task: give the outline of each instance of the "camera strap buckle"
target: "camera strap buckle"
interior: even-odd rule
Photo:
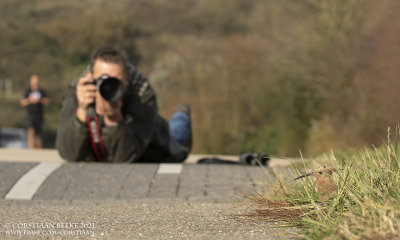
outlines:
[[[99,123],[98,118],[93,107],[89,107],[87,111],[87,121],[90,138],[92,147],[92,149],[97,160],[97,161],[102,162],[108,162],[108,160],[107,153],[103,144],[101,136],[101,132]]]

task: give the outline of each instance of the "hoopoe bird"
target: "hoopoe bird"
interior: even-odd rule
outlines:
[[[338,186],[334,183],[332,181],[331,177],[333,172],[337,171],[336,170],[335,168],[327,168],[326,166],[322,166],[324,167],[319,168],[314,171],[298,177],[293,180],[295,180],[308,176],[313,176],[316,178],[316,182],[317,192],[324,195],[329,194],[329,195],[334,194],[336,194],[338,190]]]

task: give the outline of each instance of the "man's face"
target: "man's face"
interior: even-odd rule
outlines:
[[[127,78],[125,75],[123,66],[119,64],[106,62],[102,60],[96,60],[93,66],[93,78],[95,79],[100,77],[101,75],[106,74],[112,77],[120,79],[122,82],[125,89],[128,84]],[[118,110],[119,112],[122,105],[122,101],[121,100],[111,103],[107,102],[100,94],[97,90],[96,95],[96,112],[100,115],[111,116],[115,114]]]
[[[39,77],[36,75],[32,75],[30,79],[30,84],[31,90],[35,91],[39,89]]]

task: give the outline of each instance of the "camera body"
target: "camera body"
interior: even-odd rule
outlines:
[[[120,79],[113,77],[108,76],[110,75],[104,74],[97,78],[95,79],[91,82],[85,84],[91,84],[96,85],[97,91],[99,91],[100,95],[107,101],[112,103],[121,99],[123,94],[123,89],[122,82]]]

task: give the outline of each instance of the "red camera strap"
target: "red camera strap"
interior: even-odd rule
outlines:
[[[101,132],[99,123],[97,115],[94,114],[88,114],[87,121],[90,137],[92,148],[92,149],[97,160],[97,161],[102,162],[108,162],[108,160],[107,153],[102,141]],[[89,111],[88,112],[94,112],[94,108],[93,111]]]

